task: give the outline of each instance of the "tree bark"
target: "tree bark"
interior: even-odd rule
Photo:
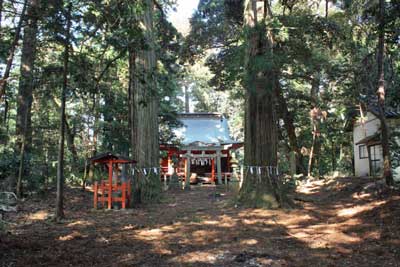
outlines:
[[[325,17],[327,20],[329,13],[329,0],[325,0]]]
[[[155,43],[153,32],[153,0],[145,0],[143,13],[140,18],[145,39],[146,44],[146,48],[137,49],[133,48],[129,48],[129,63],[130,67],[129,78],[129,96],[131,136],[132,156],[137,162],[137,166],[140,171],[135,178],[133,189],[133,196],[132,200],[135,202],[150,202],[157,201],[159,198],[161,187],[159,172],[154,172],[154,169],[148,169],[143,172],[143,168],[159,168],[159,154],[158,103],[159,105],[156,86],[154,78],[156,66]]]
[[[312,137],[313,135],[312,145],[310,151],[308,166],[308,171],[307,176],[312,176],[313,168],[317,168],[317,177],[319,177],[319,171],[320,137],[320,117],[321,113],[318,102],[318,96],[320,81],[319,74],[318,70],[315,77],[313,77],[312,82],[310,95],[311,103],[312,108],[310,112],[310,116],[312,128]]]
[[[1,27],[2,22],[2,18],[3,4],[3,0],[0,0],[0,29]]]
[[[5,97],[6,95],[6,91],[7,81],[9,77],[12,65],[14,59],[15,51],[18,45],[19,40],[22,27],[22,24],[25,19],[25,13],[27,5],[27,0],[24,3],[21,13],[20,19],[17,26],[12,44],[11,45],[9,53],[7,60],[5,71],[1,80],[0,81],[0,104],[4,97],[4,101],[7,101]],[[5,114],[4,117],[7,117],[7,114]],[[2,6],[2,1],[0,6]],[[0,19],[0,24],[1,22],[1,17]],[[0,9],[0,13],[1,15],[1,11]]]
[[[257,207],[277,208],[286,204],[286,200],[281,191],[276,176],[269,173],[267,166],[277,166],[277,146],[278,142],[277,123],[275,108],[275,100],[276,72],[271,69],[254,69],[254,61],[257,57],[272,58],[273,50],[273,40],[272,33],[263,26],[263,21],[270,19],[272,15],[270,9],[268,1],[246,0],[245,5],[244,24],[248,31],[247,40],[248,46],[246,54],[245,71],[246,69],[246,80],[245,84],[246,90],[245,115],[245,154],[244,161],[246,170],[243,184],[239,196],[239,201],[246,205]]]
[[[303,164],[303,157],[300,148],[298,144],[297,135],[296,137],[294,122],[292,113],[288,110],[287,102],[284,96],[278,80],[277,79],[275,88],[275,92],[277,100],[279,112],[284,122],[284,126],[288,136],[290,149],[292,151],[295,153],[296,161],[296,167],[297,171],[306,175],[306,170]]]
[[[77,150],[75,144],[75,135],[73,131],[69,125],[68,120],[68,116],[66,112],[65,117],[65,132],[67,136],[66,140],[68,149],[71,153],[72,154],[73,162],[74,167],[76,167],[79,159],[78,156]],[[52,98],[53,101],[57,108],[61,110],[61,105],[58,103],[57,102],[55,98]]]
[[[389,136],[389,128],[386,120],[385,111],[385,88],[384,65],[385,33],[385,0],[379,0],[379,26],[378,31],[379,31],[378,54],[378,78],[379,76],[378,84],[378,88],[376,93],[378,98],[379,119],[381,124],[382,144],[383,162],[384,166],[383,177],[385,180],[387,185],[393,185],[394,182],[393,177],[391,165],[390,151]]]
[[[64,191],[64,147],[65,127],[66,121],[65,112],[66,96],[68,84],[69,51],[70,41],[71,16],[72,5],[73,4],[69,3],[66,15],[66,19],[67,21],[64,48],[64,62],[63,81],[63,85],[61,95],[60,123],[60,127],[59,146],[58,155],[57,178],[57,185],[56,208],[56,213],[55,211],[56,220],[61,220],[64,216],[64,209],[63,205]]]
[[[29,0],[27,10],[26,23],[24,27],[24,32],[21,57],[21,64],[19,86],[17,100],[16,134],[17,138],[16,147],[16,154],[23,155],[30,152],[32,130],[31,125],[31,110],[34,86],[34,71],[36,55],[36,49],[38,25],[37,26],[38,16],[39,0]],[[20,177],[28,177],[30,173],[29,162],[27,167],[24,161],[20,167],[23,171],[23,175]],[[14,180],[14,187],[16,183]]]

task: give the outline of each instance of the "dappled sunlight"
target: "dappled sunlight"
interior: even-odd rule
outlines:
[[[193,232],[191,237],[190,239],[191,241],[189,242],[194,242],[197,244],[203,244],[205,245],[214,242],[218,242],[221,240],[218,238],[221,234],[222,233],[217,231],[211,230],[198,230]]]
[[[27,219],[30,220],[34,221],[39,220],[44,220],[48,219],[49,215],[50,215],[49,211],[45,210],[42,210],[38,211],[34,213],[28,215]]]
[[[149,241],[156,240],[162,237],[163,235],[163,231],[160,229],[152,229],[148,230],[145,230],[137,231],[137,233],[136,235],[138,239]]]
[[[259,243],[258,240],[254,239],[244,239],[246,240],[242,240],[239,242],[243,245],[247,245],[245,246],[249,245],[252,246],[250,245],[255,245]]]
[[[365,205],[359,206],[361,205],[350,207],[352,208],[339,209],[337,213],[338,216],[341,217],[350,217],[360,213],[363,212],[371,210],[386,203],[386,201],[381,201],[377,202],[374,202],[367,205]]]
[[[77,231],[73,231],[73,232],[67,235],[61,236],[58,237],[58,240],[61,241],[70,241],[74,239],[81,238],[87,237],[86,236],[81,234],[81,233]]]
[[[221,222],[214,220],[205,220],[204,222],[203,220],[203,224],[208,225],[217,225]]]
[[[68,224],[67,223],[67,227],[82,226],[89,226],[93,225],[93,222],[91,222],[84,220],[78,220],[73,222],[72,222]]]
[[[193,252],[189,252],[172,258],[170,262],[181,263],[205,263],[212,264],[216,263],[218,255],[219,254],[214,252],[200,251],[197,251]]]
[[[21,254],[41,244],[37,250],[32,249],[29,254],[40,262],[47,253],[47,248],[56,241],[63,256],[65,251],[81,256],[85,261],[98,266],[293,266],[367,266],[364,255],[386,255],[386,266],[396,266],[392,258],[395,250],[400,244],[397,224],[398,220],[392,216],[393,211],[398,213],[396,208],[387,209],[387,205],[399,203],[400,197],[393,197],[384,201],[371,197],[357,200],[353,191],[342,189],[342,185],[335,185],[335,189],[317,188],[298,209],[280,210],[255,209],[235,207],[225,204],[234,196],[228,191],[218,202],[210,197],[210,188],[194,187],[190,193],[179,192],[165,202],[147,207],[140,207],[126,211],[97,211],[80,209],[69,210],[67,220],[62,223],[54,223],[46,219],[52,214],[44,209],[28,209],[37,211],[20,215],[25,219],[29,217],[38,221],[34,223],[29,222],[13,232],[19,237],[18,243],[24,245],[12,246]],[[75,257],[75,266],[81,266],[80,257]],[[196,203],[195,206],[182,203]],[[326,190],[322,195],[318,191]],[[172,209],[171,203],[177,203]]]
[[[235,227],[237,224],[237,219],[234,219],[230,216],[228,216],[224,215],[220,217],[220,220],[219,227],[228,228]]]
[[[136,228],[136,227],[131,224],[125,226],[121,229],[126,230],[132,230]]]

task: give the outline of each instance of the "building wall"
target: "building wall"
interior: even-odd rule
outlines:
[[[378,118],[374,115],[372,113],[368,112],[364,118],[365,122],[363,125],[360,120],[355,123],[353,130],[353,144],[354,158],[355,176],[368,176],[370,173],[369,162],[368,158],[360,158],[359,149],[360,145],[356,145],[359,141],[368,136],[374,135],[380,127],[380,122]]]
[[[396,118],[398,119],[392,119],[388,121],[389,126],[391,129],[391,135],[394,136],[395,140],[400,148],[400,118]],[[392,159],[393,171],[394,180],[398,182],[400,182],[400,160],[398,156],[398,162],[393,162],[397,159]],[[400,151],[397,151],[398,154],[400,154]]]

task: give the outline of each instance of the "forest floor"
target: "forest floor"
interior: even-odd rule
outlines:
[[[92,210],[92,193],[70,188],[66,191],[66,220],[56,224],[50,219],[54,209],[54,193],[49,194],[46,198],[33,197],[25,201],[17,214],[6,216],[9,223],[6,233],[0,234],[0,266],[308,266],[400,266],[400,196],[398,192],[376,192],[370,178],[337,178],[313,181],[300,186],[294,196],[299,207],[291,210],[269,210],[240,208],[231,203],[234,193],[210,186],[194,186],[190,192],[165,193],[160,204],[125,210]]]

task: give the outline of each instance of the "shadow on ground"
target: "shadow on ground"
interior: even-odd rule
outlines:
[[[124,211],[91,210],[91,194],[77,189],[68,189],[67,194],[66,221],[60,224],[53,223],[48,218],[54,208],[51,204],[54,196],[50,194],[47,199],[29,199],[19,213],[8,220],[16,223],[9,228],[9,233],[0,235],[0,261],[3,266],[213,266],[400,266],[400,196],[392,192],[378,195],[373,192],[367,193],[362,190],[372,180],[356,178],[339,178],[330,180],[318,180],[301,186],[294,197],[302,208],[290,210],[269,210],[236,208],[231,205],[232,193],[224,191],[217,195],[214,187],[196,187],[190,192],[165,193],[163,203]]]

